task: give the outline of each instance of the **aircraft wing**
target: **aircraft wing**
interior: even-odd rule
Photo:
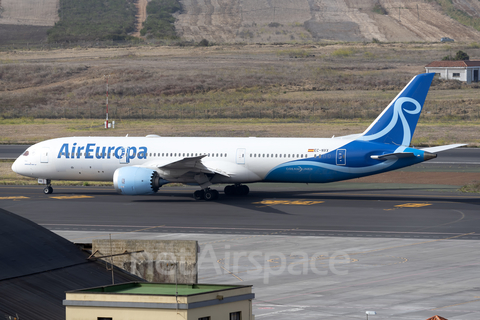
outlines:
[[[465,146],[468,144],[450,144],[452,145],[448,145],[433,147],[420,149],[427,152],[434,153],[443,151],[451,149],[456,148],[463,146]]]
[[[227,177],[231,177],[228,173],[221,170],[222,169],[211,168],[204,165],[201,160],[207,155],[200,155],[202,156],[191,157],[185,158],[178,160],[167,162],[163,162],[153,161],[141,166],[153,167],[157,168],[161,170],[175,170],[180,171],[185,173],[188,172],[202,173],[213,174],[218,174]]]

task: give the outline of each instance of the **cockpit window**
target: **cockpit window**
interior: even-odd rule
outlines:
[[[29,155],[29,151],[28,150],[24,152],[23,156],[28,156]]]

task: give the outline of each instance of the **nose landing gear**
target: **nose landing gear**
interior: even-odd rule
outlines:
[[[53,192],[53,187],[51,185],[51,180],[49,179],[46,180],[46,185],[47,185],[43,190],[44,194],[52,194]]]

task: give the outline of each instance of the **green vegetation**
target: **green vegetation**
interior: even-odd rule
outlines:
[[[377,2],[372,9],[372,12],[379,14],[386,15],[387,13],[387,11],[382,7],[380,3]]]
[[[202,39],[198,44],[198,46],[204,47],[208,47],[209,45],[209,44],[208,40],[204,39]]]
[[[182,11],[182,4],[177,0],[153,0],[147,4],[147,13],[148,15],[143,28],[140,32],[142,36],[151,37],[161,39],[178,39],[174,26],[175,18],[172,14]]]
[[[469,60],[469,55],[466,53],[460,50],[461,51],[458,51],[454,57],[450,55],[448,55],[442,58],[443,61],[454,61],[465,60]]]
[[[62,42],[104,40],[122,40],[131,39],[128,33],[133,32],[135,28],[135,21],[136,9],[134,0],[60,0],[60,4],[59,15],[60,19],[53,28],[48,31],[48,39],[51,43],[57,41]]]
[[[352,55],[357,51],[353,48],[342,48],[335,50],[332,54],[332,56],[339,57],[347,57]]]
[[[276,28],[281,26],[283,25],[277,22],[272,22],[268,24],[268,27]]]
[[[472,27],[479,31],[480,31],[480,18],[471,16],[465,12],[456,8],[451,0],[435,0],[442,8],[445,13],[452,18],[462,24],[466,26]]]
[[[474,182],[463,186],[459,189],[461,192],[468,193],[480,193],[480,182]]]

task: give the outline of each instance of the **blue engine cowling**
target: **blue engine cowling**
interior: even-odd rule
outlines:
[[[114,188],[118,193],[128,195],[135,195],[152,194],[158,191],[160,187],[168,182],[160,177],[157,172],[151,169],[140,167],[123,167],[115,170],[113,177]]]

